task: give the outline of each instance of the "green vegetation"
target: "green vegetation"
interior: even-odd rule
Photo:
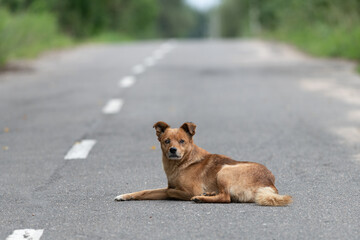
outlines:
[[[289,42],[310,53],[320,56],[341,57],[360,61],[360,0],[249,0],[224,0],[219,9],[221,18],[221,35],[225,37],[249,36],[260,36]]]
[[[45,50],[57,47],[63,47],[84,41],[109,42],[130,41],[140,39],[167,38],[202,37],[206,36],[208,29],[211,36],[233,37],[246,36],[257,36],[289,42],[308,52],[320,56],[341,57],[360,61],[360,0],[223,0],[218,9],[205,13],[198,12],[185,4],[185,0],[13,0],[0,0],[0,66],[10,59],[21,57],[32,57]]]
[[[32,57],[43,51],[51,48],[68,46],[78,42],[88,41],[107,42],[130,41],[136,39],[165,38],[199,36],[196,25],[197,19],[201,14],[193,10],[185,4],[183,0],[90,0],[0,0],[0,66],[10,59],[20,57]]]
[[[106,42],[109,43],[128,42],[136,40],[134,37],[123,33],[107,31],[99,34],[97,34],[89,38],[87,41],[92,42],[98,43],[102,43]]]
[[[189,37],[194,26],[196,22],[195,18],[197,13],[189,7],[182,2],[184,1],[178,0],[158,0],[159,4],[159,12],[157,22],[157,30],[156,28],[157,34],[161,37],[167,38],[178,37]]]
[[[4,9],[0,9],[0,65],[4,63],[8,59],[19,57],[32,57],[40,52],[50,48],[67,46],[72,43],[71,39],[59,33],[56,19],[48,13],[35,14],[27,13],[13,15]]]

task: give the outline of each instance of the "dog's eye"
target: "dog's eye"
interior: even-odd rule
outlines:
[[[182,138],[179,142],[181,144],[183,144],[185,142]]]
[[[167,138],[164,142],[166,143],[164,144],[169,144],[170,142],[169,138],[168,140]]]

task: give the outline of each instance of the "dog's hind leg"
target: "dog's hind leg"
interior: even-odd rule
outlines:
[[[227,178],[227,176],[223,176],[218,174],[217,179],[217,189],[219,193],[215,195],[196,196],[190,199],[195,202],[212,203],[230,203],[231,201],[231,196],[228,190],[229,188],[229,181]]]

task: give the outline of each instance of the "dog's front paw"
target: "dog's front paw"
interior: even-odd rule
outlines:
[[[124,201],[131,200],[132,198],[130,194],[121,194],[123,195],[118,195],[117,198],[116,196],[114,200],[117,201]]]
[[[196,203],[200,203],[201,201],[200,196],[197,196],[193,197],[189,200],[196,202]]]

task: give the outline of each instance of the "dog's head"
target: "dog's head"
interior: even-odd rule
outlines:
[[[164,156],[171,160],[182,160],[185,155],[191,151],[193,146],[193,142],[192,138],[195,133],[196,126],[194,123],[188,122],[184,123],[180,128],[171,128],[166,122],[159,122],[155,123],[153,127],[155,128],[157,137],[161,145],[161,148],[163,152]]]

